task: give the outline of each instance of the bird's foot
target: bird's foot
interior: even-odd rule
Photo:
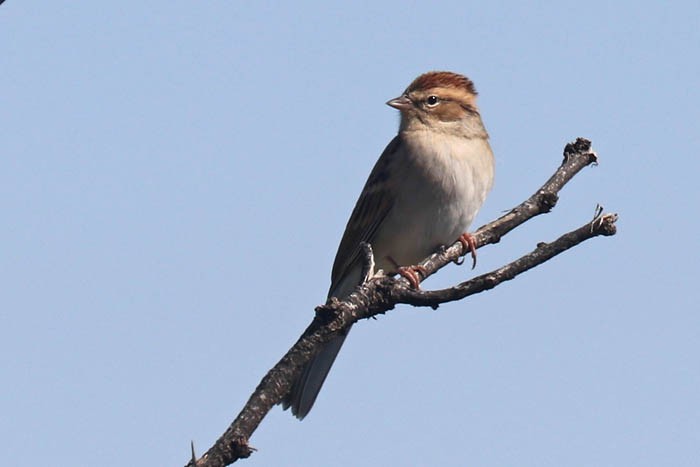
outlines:
[[[457,240],[462,244],[463,250],[463,255],[466,255],[467,251],[471,253],[472,261],[472,269],[474,269],[476,265],[477,258],[476,251],[476,244],[473,236],[465,231]],[[456,263],[461,265],[461,262]]]
[[[403,266],[397,268],[397,273],[408,280],[413,289],[420,290],[419,284],[421,279],[417,276],[419,272],[422,278],[423,278],[427,275],[427,271],[424,267],[416,265],[412,266]]]

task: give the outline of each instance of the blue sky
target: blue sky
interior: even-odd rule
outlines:
[[[319,1],[287,3],[211,1],[40,2],[9,0],[0,7],[0,214],[0,359],[3,459],[7,465],[185,465],[191,439],[200,454],[223,432],[262,377],[297,338],[325,298],[333,257],[349,213],[376,158],[397,130],[397,112],[384,105],[421,72],[444,68],[472,77],[497,159],[496,185],[475,224],[482,225],[527,197],[556,169],[565,143],[580,135],[593,140],[601,165],[586,169],[563,190],[557,208],[480,252],[477,271],[451,266],[424,284],[426,288],[445,286],[496,267],[590,220],[597,202],[620,215],[617,237],[593,240],[492,291],[433,310],[403,308],[355,326],[310,416],[301,423],[276,407],[250,441],[259,451],[245,464],[299,466],[507,466],[692,466],[700,456],[700,328],[698,275],[698,194],[700,6],[695,2],[519,2],[445,3],[362,2],[341,6]]]

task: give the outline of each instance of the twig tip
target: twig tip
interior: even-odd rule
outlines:
[[[572,157],[576,155],[583,155],[588,156],[589,164],[598,165],[598,154],[593,150],[591,141],[585,138],[579,137],[574,141],[569,143],[565,146],[564,153],[564,162],[566,162]]]

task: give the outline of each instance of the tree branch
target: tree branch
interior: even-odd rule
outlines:
[[[601,214],[588,223],[560,237],[552,243],[540,243],[535,250],[504,266],[488,273],[481,275],[450,288],[432,291],[422,291],[404,287],[390,289],[390,297],[394,303],[403,303],[415,306],[429,306],[435,309],[440,304],[463,299],[468,296],[493,288],[503,282],[513,279],[518,275],[541,264],[588,239],[598,236],[610,236],[616,233],[617,214]]]
[[[268,412],[284,398],[297,374],[323,344],[358,320],[385,313],[401,303],[437,308],[440,304],[461,299],[479,292],[493,288],[542,263],[590,238],[615,234],[617,214],[598,214],[593,220],[549,243],[540,243],[535,250],[500,268],[444,290],[426,291],[412,289],[406,279],[382,276],[369,278],[349,296],[342,301],[332,298],[324,305],[317,307],[315,318],[299,339],[279,362],[266,374],[237,417],[226,431],[200,459],[196,460],[194,454],[187,466],[203,467],[224,466],[249,456],[255,450],[248,445],[248,440]],[[479,228],[473,235],[477,247],[499,242],[504,235],[537,215],[548,212],[556,205],[559,191],[586,166],[597,163],[597,157],[591,149],[590,141],[580,138],[566,146],[562,164],[543,186],[525,201],[498,219]],[[464,252],[461,242],[456,243],[432,255],[419,264],[426,272],[421,281],[452,261],[456,262]],[[371,271],[372,256],[370,247],[366,246],[365,272]]]

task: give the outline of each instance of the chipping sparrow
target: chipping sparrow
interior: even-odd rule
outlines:
[[[386,103],[401,112],[401,121],[398,134],[388,145],[372,170],[348,222],[333,265],[331,286],[328,295],[342,299],[351,293],[361,282],[362,259],[360,242],[368,242],[372,245],[377,268],[390,274],[399,273],[417,287],[415,272],[421,268],[411,267],[444,245],[452,244],[458,239],[474,253],[474,246],[470,236],[465,233],[481,206],[492,185],[494,176],[494,160],[488,137],[476,105],[476,93],[473,83],[464,76],[449,72],[430,72],[417,77],[401,96]],[[345,333],[328,342],[303,369],[283,403],[285,409],[291,406],[293,414],[301,420],[308,414],[347,334]]]

